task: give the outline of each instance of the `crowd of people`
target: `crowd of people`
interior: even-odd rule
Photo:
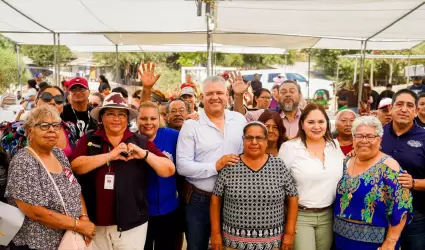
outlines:
[[[155,64],[142,64],[139,74],[144,87],[131,95],[123,87],[111,88],[106,78],[100,77],[99,93],[90,94],[86,78],[76,77],[63,84],[63,88],[29,83],[36,91],[28,91],[23,98],[29,111],[17,121],[8,124],[2,134],[0,156],[8,179],[0,183],[2,200],[18,208],[25,216],[24,224],[9,246],[11,250],[57,249],[64,245],[64,232],[72,231],[80,236],[89,249],[112,249],[181,250],[186,237],[188,250],[258,250],[330,250],[377,250],[412,250],[425,249],[425,116],[425,95],[416,91],[418,85],[382,97],[367,89],[369,112],[362,111],[350,103],[357,92],[353,89],[338,92],[339,111],[336,116],[335,131],[331,131],[331,123],[327,113],[328,103],[321,91],[312,102],[304,105],[300,87],[296,81],[288,80],[277,82],[271,90],[263,88],[260,81],[248,82],[239,73],[228,73],[218,76],[209,76],[198,86],[189,75],[181,86],[179,95],[167,100],[162,92],[153,88],[160,75],[155,74]]]

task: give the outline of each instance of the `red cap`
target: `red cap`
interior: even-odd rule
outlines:
[[[220,75],[220,76],[226,80],[230,79],[228,78],[230,77],[228,72],[224,72],[224,73]]]
[[[68,88],[70,89],[75,86],[78,85],[82,87],[87,89],[89,88],[88,83],[86,79],[81,77],[76,77],[72,79],[68,82]]]

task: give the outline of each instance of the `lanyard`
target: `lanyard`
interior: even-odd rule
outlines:
[[[80,134],[79,136],[81,137],[86,131],[85,131],[88,127],[91,121],[90,115],[89,111],[87,111],[88,119],[88,123],[84,125],[84,128],[83,125],[80,123],[83,122],[84,124],[84,121],[80,120],[76,114],[75,110],[74,110],[71,105],[71,108],[76,118],[77,122],[77,124],[76,124],[79,130]]]

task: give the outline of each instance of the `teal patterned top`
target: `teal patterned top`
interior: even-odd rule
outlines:
[[[334,215],[336,219],[348,220],[358,222],[358,224],[382,228],[384,233],[390,224],[393,226],[398,225],[404,216],[412,212],[412,196],[410,190],[403,188],[397,179],[402,170],[396,172],[384,163],[390,156],[385,156],[376,164],[363,173],[359,175],[352,177],[347,174],[347,168],[348,157],[344,162],[344,171],[342,179],[338,182],[337,189],[336,200],[334,210]],[[334,227],[335,232],[344,235],[344,228]]]

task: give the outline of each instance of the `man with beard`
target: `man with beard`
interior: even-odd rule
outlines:
[[[232,166],[239,162],[239,155],[243,149],[242,141],[243,131],[246,121],[244,117],[239,113],[227,110],[226,108],[228,97],[225,80],[218,76],[210,76],[205,79],[203,83],[203,96],[204,110],[199,113],[199,119],[195,120],[191,119],[185,122],[180,132],[177,145],[177,170],[180,175],[186,177],[184,188],[186,207],[187,242],[188,250],[208,249],[208,244],[211,232],[210,217],[210,198],[218,173],[226,166]],[[239,75],[235,80],[238,84],[244,84],[242,76]]]
[[[180,131],[184,123],[184,122],[187,118],[190,111],[190,105],[182,99],[178,98],[168,102],[166,106],[166,112],[168,120],[167,121],[168,127],[176,130]]]
[[[279,106],[273,110],[279,112],[282,119],[283,124],[286,130],[286,135],[289,140],[296,137],[298,133],[299,128],[298,123],[300,118],[301,112],[299,105],[301,97],[301,86],[294,81],[290,80],[286,80],[280,85],[279,92]],[[246,84],[233,81],[232,84],[232,88],[234,92],[234,110],[242,114],[245,112],[243,104],[243,96],[250,86],[249,82]],[[233,79],[237,74],[232,74]],[[259,116],[262,114],[258,114]]]
[[[336,115],[336,130],[334,134],[333,132],[333,138],[338,140],[341,149],[344,154],[345,155],[346,155],[353,150],[353,142],[352,125],[357,115],[351,110],[346,109],[341,111]]]
[[[407,89],[402,89],[395,94],[392,101],[392,108],[391,112],[393,121],[385,126],[381,144],[382,148],[382,152],[391,156],[399,163],[405,173],[399,175],[398,180],[399,184],[408,189],[412,190],[413,200],[413,211],[411,223],[406,224],[401,236],[401,249],[406,250],[412,250],[425,249],[425,166],[425,130],[417,125],[414,120],[418,104],[418,97],[414,91]]]

